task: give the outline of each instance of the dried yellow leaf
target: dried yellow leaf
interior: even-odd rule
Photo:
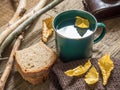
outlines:
[[[68,70],[65,72],[64,73],[68,76],[79,76],[87,72],[90,67],[91,67],[91,63],[89,59],[88,62],[83,66],[81,65],[73,69],[69,70]]]
[[[74,70],[69,70],[65,72],[64,73],[68,76],[73,76]]]
[[[46,19],[42,21],[42,40],[45,44],[46,43],[48,39],[53,33],[53,29],[52,25],[53,17],[49,17],[51,18],[46,18]]]
[[[94,65],[85,76],[85,79],[83,80],[85,80],[87,84],[91,85],[96,83],[97,81],[98,83],[99,78],[99,74],[95,68]]]
[[[89,28],[89,21],[88,20],[83,18],[79,16],[76,16],[75,26],[76,26],[80,28]]]
[[[103,85],[106,85],[109,78],[112,70],[113,70],[114,66],[113,62],[110,58],[110,55],[108,54],[99,59],[98,63],[103,76]]]

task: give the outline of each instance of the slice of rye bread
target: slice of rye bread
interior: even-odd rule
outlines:
[[[40,42],[36,44],[22,50],[16,51],[15,57],[16,63],[17,68],[19,72],[25,80],[29,81],[30,83],[34,84],[34,82],[36,82],[43,81],[41,80],[36,78],[39,78],[44,79],[44,77],[47,77],[50,67],[52,66],[57,58],[57,56],[55,52],[50,48],[43,43],[44,42]],[[35,83],[36,84],[38,83]]]

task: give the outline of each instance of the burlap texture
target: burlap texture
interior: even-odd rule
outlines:
[[[74,68],[79,65],[84,65],[86,61],[87,60],[80,60],[72,62],[66,63],[61,62],[57,62],[53,67],[51,71],[50,78],[51,81],[50,82],[49,90],[120,90],[120,60],[112,58],[113,61],[115,66],[110,77],[106,86],[103,86],[102,81],[102,75],[100,70],[96,59],[91,59],[91,61],[92,65],[96,67],[96,68],[99,73],[99,80],[96,84],[91,86],[87,85],[85,81],[84,80],[84,76],[86,75],[84,75],[80,77],[70,77],[65,75],[64,73],[66,70]]]

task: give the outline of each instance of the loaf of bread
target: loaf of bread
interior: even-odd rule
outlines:
[[[15,58],[16,62],[16,66],[18,71],[22,76],[25,80],[33,84],[37,84],[44,81],[47,77],[49,73],[49,71],[51,67],[54,63],[57,58],[57,56],[55,52],[50,48],[43,43],[44,42],[40,42],[36,44],[22,50],[16,51]]]

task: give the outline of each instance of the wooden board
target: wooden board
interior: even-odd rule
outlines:
[[[94,45],[93,56],[93,58],[99,58],[105,54],[108,53],[112,56],[116,58],[120,58],[120,25],[120,17],[109,20],[103,22],[105,23],[107,28],[107,32],[104,38],[98,43]],[[50,16],[55,16],[59,13],[66,10],[73,9],[78,9],[82,10],[84,9],[82,4],[82,0],[64,0],[63,2],[46,13],[41,16],[40,18],[36,20],[32,26],[25,34],[25,35],[24,39],[20,48],[21,49],[28,47],[40,41],[41,39],[41,24],[42,20]],[[49,82],[49,78],[45,83],[37,85],[34,86],[23,80],[19,73],[14,68],[11,73],[9,78],[5,87],[5,90],[48,90],[48,86],[50,81]],[[48,42],[47,45],[55,50],[55,46],[54,35],[53,36]],[[0,72],[2,73],[6,64],[6,61],[2,61],[1,63],[0,61]],[[10,52],[10,50],[12,46],[12,44],[7,47],[5,53],[4,51],[4,56],[8,56]],[[96,35],[100,35],[99,34],[100,29],[98,29],[96,33]],[[1,33],[2,31],[2,29],[0,29]],[[33,1],[35,0],[30,0]],[[5,22],[7,22],[6,20]]]

